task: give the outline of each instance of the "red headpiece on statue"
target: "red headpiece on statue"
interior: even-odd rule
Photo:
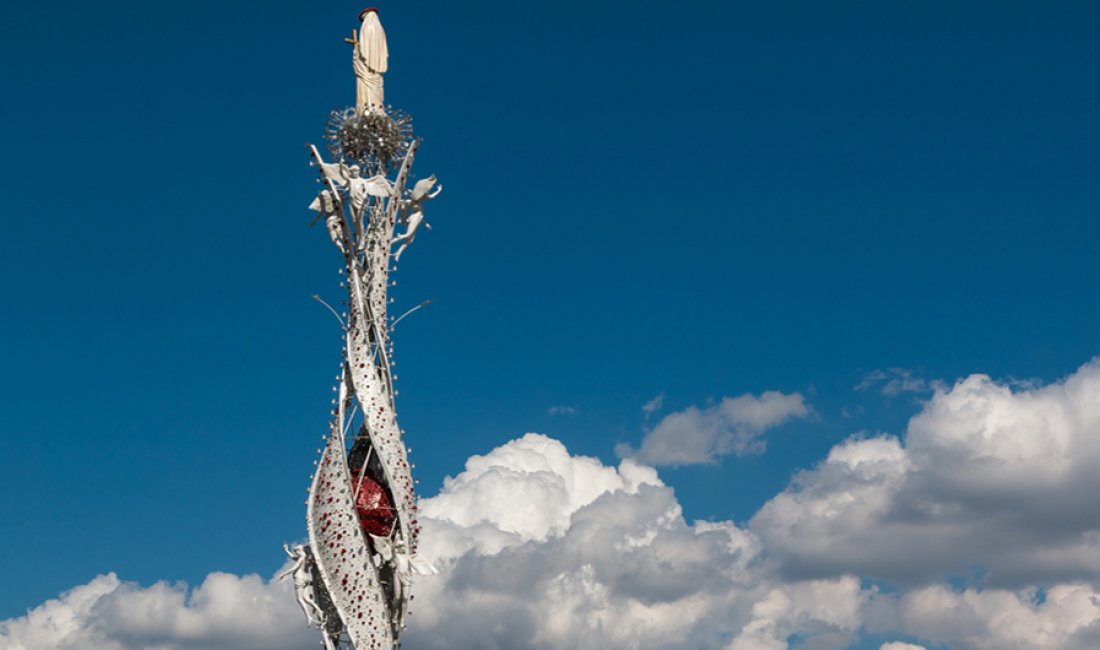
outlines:
[[[368,7],[362,11],[359,15],[359,20],[362,21],[367,13],[373,12],[378,13],[377,8],[373,7]]]

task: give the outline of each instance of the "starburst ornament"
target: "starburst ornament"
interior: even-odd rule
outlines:
[[[355,106],[331,111],[326,125],[325,134],[328,151],[333,158],[347,164],[357,164],[370,174],[386,173],[392,170],[396,162],[403,158],[413,138],[412,118],[399,109],[388,107],[384,111],[377,109],[361,113]]]

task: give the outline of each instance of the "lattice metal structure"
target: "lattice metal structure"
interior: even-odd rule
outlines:
[[[441,191],[433,175],[408,187],[412,165],[420,143],[412,132],[411,117],[381,103],[381,74],[386,69],[386,42],[374,9],[360,13],[361,31],[347,41],[353,45],[360,93],[355,107],[332,112],[325,134],[333,160],[327,163],[314,145],[308,146],[324,187],[311,206],[325,222],[331,240],[342,255],[348,293],[346,319],[338,314],[345,334],[345,346],[330,428],[313,476],[307,503],[308,546],[288,547],[298,600],[310,624],[321,629],[326,648],[394,649],[405,626],[413,576],[436,572],[416,557],[419,534],[415,490],[403,432],[398,425],[394,389],[392,328],[396,320],[388,314],[390,274],[424,222],[424,203]]]

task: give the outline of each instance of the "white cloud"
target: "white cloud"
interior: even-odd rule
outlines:
[[[800,393],[787,394],[769,390],[758,397],[748,394],[733,398],[725,397],[716,405],[702,409],[692,406],[683,411],[666,415],[645,437],[638,451],[622,445],[618,451],[623,456],[633,456],[640,462],[657,466],[677,466],[714,463],[721,457],[732,453],[740,455],[764,452],[765,443],[761,435],[768,429],[779,425],[793,418],[809,416],[810,410]]]
[[[628,459],[611,468],[596,459],[570,455],[559,441],[530,433],[483,456],[470,457],[462,474],[448,479],[438,495],[421,503],[424,556],[437,564],[443,574],[417,582],[411,625],[404,638],[406,647],[429,648],[602,649],[723,647],[738,638],[739,648],[750,648],[757,637],[785,648],[787,636],[798,634],[820,648],[842,648],[857,630],[861,595],[855,578],[776,584],[755,536],[729,522],[686,522],[674,492],[660,481],[655,470]],[[0,646],[17,650],[235,650],[300,648],[317,644],[317,634],[307,630],[286,584],[213,573],[202,585],[189,592],[184,586],[159,583],[146,589],[105,575],[0,626]]]
[[[855,574],[909,584],[933,582],[946,575],[983,574],[988,585],[1017,587],[1100,577],[1100,512],[1091,496],[1100,492],[1100,384],[1100,363],[1089,363],[1061,383],[1016,391],[981,374],[965,378],[949,389],[939,389],[909,425],[904,444],[890,436],[850,440],[834,448],[821,466],[797,476],[788,489],[768,502],[750,522],[773,556],[782,561],[786,576],[802,578]]]
[[[916,375],[913,370],[902,368],[890,368],[884,370],[880,369],[869,372],[853,389],[857,391],[866,391],[879,386],[881,394],[890,397],[895,397],[904,393],[925,393],[946,387],[941,380],[926,380]]]
[[[655,470],[625,460],[617,470],[603,465],[598,459],[572,456],[561,442],[543,435],[530,433],[522,438],[506,443],[485,456],[474,456],[467,460],[465,471],[455,477],[447,477],[439,494],[420,503],[419,514],[436,522],[450,523],[474,531],[482,524],[515,541],[545,540],[553,534],[559,535],[567,529],[573,514],[602,495],[620,490],[635,493],[641,485],[663,486]],[[451,557],[470,549],[458,551],[435,550],[436,557]]]
[[[470,459],[463,474],[447,480],[441,494],[422,503],[423,553],[443,571],[439,579],[420,581],[407,643],[416,648],[671,648],[724,647],[732,637],[745,649],[763,638],[785,649],[787,637],[797,633],[831,648],[845,647],[858,627],[861,597],[858,580],[851,577],[789,584],[774,583],[755,536],[729,522],[686,522],[673,492],[659,480],[655,471],[626,458],[615,469],[590,458],[571,456],[560,442],[530,433],[487,454]]]
[[[960,592],[938,585],[911,591],[900,596],[882,597],[887,603],[868,616],[868,626],[898,630],[935,643],[966,650],[1094,650],[1100,641],[1100,593],[1084,584],[1064,584],[1050,588],[1040,597],[1035,590],[1016,591],[967,589]]]
[[[571,455],[559,441],[532,433],[467,461],[464,471],[447,481],[438,495],[422,502],[423,554],[441,569],[441,576],[419,580],[405,647],[553,649],[721,648],[727,650],[841,650],[866,632],[918,641],[883,643],[879,650],[925,650],[926,646],[962,650],[1080,650],[1100,648],[1100,595],[1088,580],[1099,572],[1100,538],[1092,467],[1100,460],[1100,364],[1093,363],[1056,385],[1014,389],[978,375],[938,391],[912,421],[903,441],[887,435],[851,439],[835,447],[817,468],[799,475],[743,528],[731,522],[686,521],[675,494],[652,468],[627,457],[615,468],[592,458]],[[15,650],[279,650],[316,645],[285,584],[215,573],[195,589],[161,583],[145,588],[105,575],[0,625],[0,647]],[[983,587],[956,589],[944,586],[950,577],[965,577],[979,565]],[[859,577],[892,580],[901,590],[885,594]],[[741,419],[761,428],[779,416],[770,413]]]
[[[660,410],[663,405],[665,394],[662,392],[645,403],[642,407],[643,414],[648,418],[654,413]]]
[[[804,582],[774,588],[754,604],[751,611],[751,619],[740,631],[727,650],[787,650],[789,637],[795,634],[805,635],[810,632],[813,636],[807,646],[820,650],[845,648],[852,642],[854,633],[860,626],[860,610],[865,596],[854,576],[837,580]]]
[[[548,410],[548,414],[552,416],[563,415],[574,415],[577,411],[576,407],[568,405],[556,405],[550,407]]]
[[[203,650],[225,649],[242,650],[295,650],[315,642],[318,637],[303,627],[301,614],[286,584],[265,581],[256,575],[239,577],[223,573],[211,573],[201,585],[190,591],[184,584],[171,585],[161,582],[146,588],[120,580],[113,574],[101,576],[33,609],[25,616],[0,623],[0,645],[7,650]]]

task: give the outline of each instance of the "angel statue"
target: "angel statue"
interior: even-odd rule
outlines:
[[[310,205],[309,209],[317,211],[320,216],[324,216],[327,230],[332,241],[343,254],[348,254],[344,234],[344,226],[338,197],[330,190],[325,189],[318,195]]]
[[[424,221],[423,203],[438,196],[442,189],[441,183],[437,188],[437,179],[434,174],[421,180],[416,183],[411,191],[408,199],[403,201],[401,206],[405,214],[403,220],[406,225],[406,231],[392,241],[391,245],[400,243],[401,245],[394,255],[394,262],[399,261],[401,255],[408,246],[412,243],[421,224],[430,230],[432,226]]]
[[[392,182],[383,175],[379,174],[366,178],[362,177],[359,165],[354,164],[350,166],[343,163],[322,163],[321,167],[324,175],[338,187],[346,187],[353,214],[357,216],[361,215],[367,196],[383,198],[390,196],[393,189]]]
[[[345,39],[353,45],[353,64],[357,81],[356,106],[358,114],[383,110],[384,104],[383,77],[388,68],[388,51],[385,32],[379,20],[377,9],[371,6],[360,13],[361,28],[358,37],[354,36],[350,39]]]
[[[312,564],[312,559],[303,545],[296,545],[291,548],[284,544],[283,549],[294,563],[287,571],[280,575],[280,579],[289,576],[293,577],[296,598],[307,619],[307,623],[312,626],[321,627],[324,621],[324,614],[317,602],[313,585]]]
[[[395,542],[386,537],[380,537],[370,534],[370,538],[375,552],[373,559],[376,566],[381,567],[384,563],[393,566],[397,579],[393,585],[395,600],[401,601],[411,587],[414,575],[426,576],[439,574],[438,570],[433,565],[414,554],[409,554],[403,542]]]

